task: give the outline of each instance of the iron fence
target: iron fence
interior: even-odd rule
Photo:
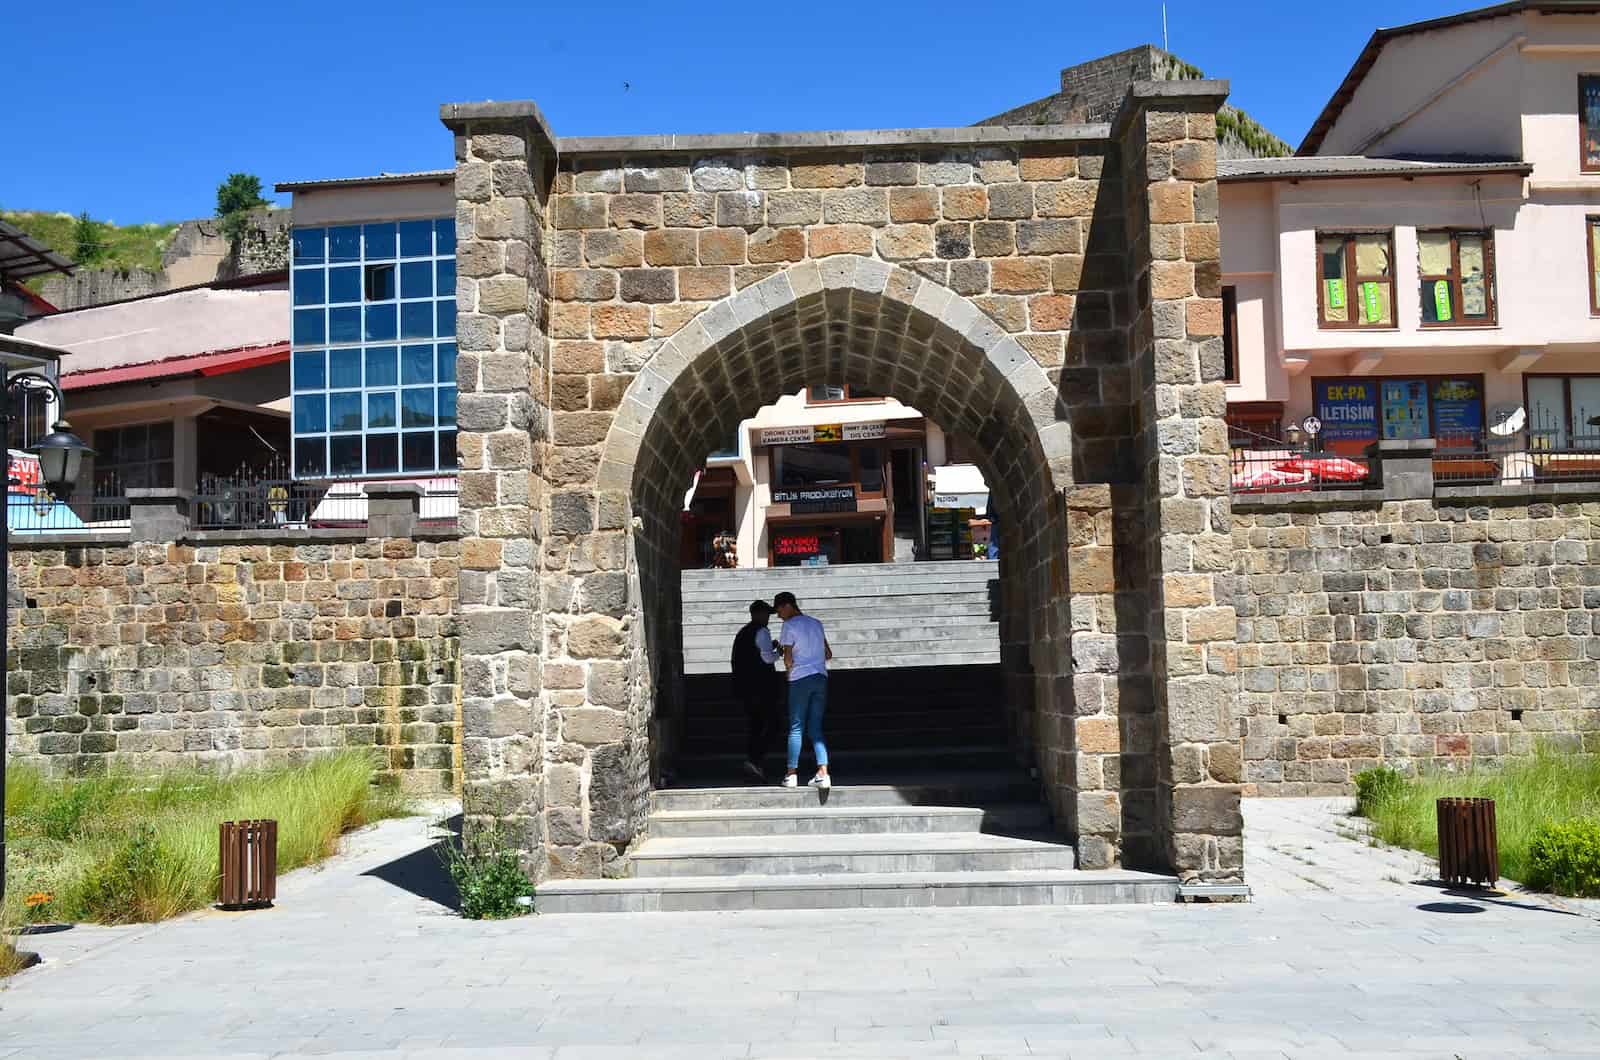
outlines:
[[[261,469],[244,468],[228,476],[204,475],[191,505],[191,523],[195,529],[230,529],[361,528],[368,523],[368,502],[363,481],[309,482],[290,478],[286,466],[272,465]],[[421,480],[423,491],[419,507],[419,523],[430,528],[453,526],[457,520],[457,484],[453,475]]]
[[[13,535],[57,533],[89,533],[126,531],[130,525],[130,508],[126,497],[110,496],[59,500],[41,487],[20,487],[13,485],[8,492],[6,517],[8,530]]]
[[[1234,494],[1250,494],[1363,488],[1372,485],[1375,478],[1368,457],[1338,454],[1303,445],[1296,446],[1280,438],[1257,434],[1236,428],[1230,431],[1231,473],[1230,486]]]
[[[1574,434],[1562,429],[1534,429],[1503,436],[1481,432],[1439,438],[1434,458],[1434,480],[1441,485],[1507,485],[1559,481],[1600,481],[1600,434]]]

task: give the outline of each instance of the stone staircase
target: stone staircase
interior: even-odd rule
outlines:
[[[536,901],[540,913],[628,912],[1004,905],[1044,905],[1172,902],[1178,894],[1175,878],[1121,870],[1087,872],[1074,869],[1074,848],[1052,836],[1034,784],[1018,771],[970,771],[904,778],[893,784],[842,785],[826,791],[772,786],[674,789],[654,792],[647,839],[632,852],[630,878],[615,880],[555,881],[540,886]]]
[[[998,564],[993,561],[956,561],[823,567],[684,571],[682,575],[682,628],[686,674],[729,673],[729,653],[735,633],[749,620],[748,607],[755,598],[770,601],[780,590],[794,592],[803,610],[823,622],[835,654],[832,670],[993,664],[999,661],[998,620]],[[771,624],[775,638],[782,625],[775,617]]]

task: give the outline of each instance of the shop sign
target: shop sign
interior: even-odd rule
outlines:
[[[789,504],[792,514],[848,513],[857,511],[856,489],[853,484],[846,485],[773,488],[772,498],[773,504]]]
[[[1376,439],[1378,432],[1377,384],[1373,381],[1318,381],[1315,385],[1316,416],[1323,422],[1322,436],[1329,441],[1355,441]]]
[[[42,483],[42,475],[39,461],[37,456],[16,450],[8,450],[8,472],[9,492],[32,495],[41,491]]]
[[[886,427],[884,422],[806,425],[763,428],[758,439],[762,445],[789,445],[815,443],[833,443],[874,440],[885,437]]]

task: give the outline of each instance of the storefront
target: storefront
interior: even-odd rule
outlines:
[[[1357,456],[1378,440],[1435,438],[1441,446],[1468,445],[1481,438],[1485,423],[1484,380],[1481,375],[1356,378],[1318,378],[1313,380],[1314,415],[1321,423],[1320,439],[1325,449],[1334,452]]]
[[[767,427],[757,431],[758,460],[766,461],[771,500],[766,510],[768,564],[774,566],[826,565],[887,562],[894,557],[895,496],[893,451],[897,448],[922,448],[925,430],[920,420],[889,423],[883,421]]]

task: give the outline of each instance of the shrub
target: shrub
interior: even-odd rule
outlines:
[[[1406,786],[1406,777],[1394,768],[1381,766],[1366,770],[1356,775],[1355,780],[1357,791],[1357,812],[1370,817],[1369,811],[1382,803],[1398,798],[1404,794]]]
[[[1600,897],[1600,820],[1579,818],[1564,822],[1547,824],[1537,830],[1530,842],[1528,855],[1529,869],[1526,883],[1533,888],[1576,897]]]
[[[459,895],[461,916],[468,919],[500,919],[524,915],[531,907],[518,904],[517,899],[534,894],[532,882],[522,868],[518,855],[506,848],[498,833],[491,831],[474,845],[475,849],[468,853],[453,843],[446,848],[445,862]]]

